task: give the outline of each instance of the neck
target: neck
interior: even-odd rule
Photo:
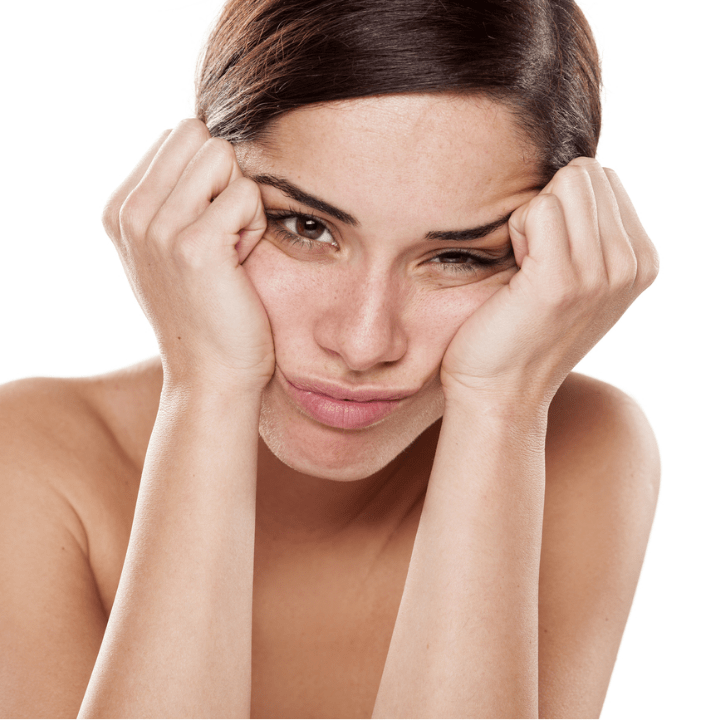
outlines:
[[[276,458],[261,439],[259,444],[256,521],[258,533],[269,540],[297,544],[315,543],[321,544],[352,531],[393,532],[425,494],[440,427],[439,421],[426,430],[402,453],[386,466],[369,477],[353,481],[338,481],[310,476],[294,470]]]

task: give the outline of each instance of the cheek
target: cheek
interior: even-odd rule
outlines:
[[[424,348],[425,357],[439,367],[446,349],[461,326],[469,316],[489,299],[497,290],[508,282],[511,275],[504,277],[505,273],[499,273],[487,280],[456,287],[421,291],[417,292],[407,317],[408,334],[420,345]]]
[[[297,361],[297,351],[315,352],[313,345],[313,329],[319,317],[328,318],[334,308],[345,307],[347,303],[347,288],[342,276],[332,272],[328,266],[301,263],[287,255],[268,240],[262,240],[247,259],[243,266],[258,293],[268,315],[276,345],[276,352],[284,358],[288,353]],[[514,271],[504,271],[484,280],[454,287],[432,287],[419,281],[399,290],[399,297],[387,297],[388,306],[394,306],[398,315],[392,321],[398,323],[407,340],[408,359],[415,368],[422,366],[426,374],[432,366],[439,369],[444,353],[463,322],[495,292],[510,280]]]
[[[310,298],[317,297],[321,285],[312,272],[277,249],[270,241],[262,240],[246,260],[243,267],[258,293],[267,313],[275,339],[286,337],[287,333],[298,329],[311,321],[314,306],[309,302]]]

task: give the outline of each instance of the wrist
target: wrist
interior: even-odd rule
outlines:
[[[483,446],[494,442],[528,444],[536,449],[544,446],[547,431],[548,415],[547,407],[539,403],[511,402],[505,397],[500,398],[465,394],[462,398],[457,396],[446,399],[442,425],[442,429],[455,436],[463,429],[468,429],[474,443],[481,437]]]
[[[483,380],[474,378],[469,382],[443,374],[442,381],[446,412],[456,408],[469,410],[476,416],[523,422],[545,421],[554,391],[545,388],[542,384],[521,379]]]
[[[493,478],[502,478],[503,493],[511,487],[525,488],[528,482],[537,490],[544,481],[544,468],[548,418],[547,405],[497,388],[490,392],[453,388],[456,392],[451,392],[447,395],[431,479],[434,486],[441,486],[444,492],[458,501],[466,502],[473,497],[472,508],[478,507],[474,502],[482,503],[482,497],[491,486],[486,483]]]
[[[193,394],[197,396],[201,395],[209,397],[216,396],[224,396],[243,397],[249,400],[259,399],[272,374],[268,376],[239,371],[235,368],[224,367],[220,365],[207,365],[171,364],[162,357],[163,373],[163,391],[175,395]]]
[[[164,372],[161,401],[177,406],[191,406],[197,408],[226,408],[230,409],[245,408],[249,411],[256,411],[259,415],[263,385],[235,375],[226,376],[218,373],[172,373]]]

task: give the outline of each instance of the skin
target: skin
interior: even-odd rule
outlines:
[[[322,379],[348,386],[369,386],[415,391],[410,401],[383,422],[358,434],[326,427],[298,413],[289,402],[276,374],[265,389],[260,435],[283,465],[275,464],[272,471],[283,473],[283,482],[302,488],[303,477],[356,481],[382,472],[419,434],[442,416],[444,400],[438,371],[444,352],[462,322],[517,271],[512,260],[497,268],[461,273],[429,264],[432,255],[459,244],[423,240],[427,231],[472,228],[508,214],[536,194],[537,176],[502,109],[481,102],[401,96],[339,104],[291,113],[276,125],[271,144],[239,151],[246,176],[277,175],[340,208],[348,208],[359,222],[356,228],[318,213],[318,217],[331,223],[344,250],[334,254],[320,247],[312,253],[269,237],[258,244],[244,265],[271,319],[277,366],[285,376]],[[356,514],[376,491],[374,484],[354,482],[336,490],[338,504]],[[505,256],[510,248],[509,231],[507,227],[468,245]],[[276,188],[261,184],[262,199],[268,213],[300,207]],[[315,485],[301,507],[312,514],[325,490]],[[465,130],[481,116],[487,124],[485,132],[469,140]],[[294,523],[299,508],[295,506],[281,525]],[[341,163],[336,149],[344,148]]]
[[[235,148],[210,138],[201,123],[189,120],[161,138],[108,203],[104,219],[140,303],[158,336],[161,359],[122,373],[80,381],[31,381],[3,389],[1,421],[10,442],[3,451],[3,546],[16,549],[0,558],[3,577],[2,615],[16,670],[2,675],[21,687],[9,714],[55,714],[138,715],[587,717],[599,714],[642,562],[657,495],[659,464],[652,434],[638,409],[621,392],[569,372],[656,275],[657,257],[614,173],[581,158],[540,187],[531,151],[503,108],[478,97],[408,95],[350,101],[295,110],[276,121],[266,144]],[[317,423],[298,410],[283,390],[282,376],[331,381],[340,386],[413,391],[388,418],[366,429],[347,431]],[[355,217],[355,225],[312,210],[330,230],[327,246],[290,243],[279,228],[298,229],[291,219],[267,222],[265,214],[311,211],[265,181],[278,176]],[[425,239],[427,232],[463,230],[513,214],[508,223],[482,238],[461,243]],[[432,258],[466,249],[484,251],[501,262],[460,273]]]

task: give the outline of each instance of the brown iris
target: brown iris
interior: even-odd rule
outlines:
[[[297,216],[293,224],[295,225],[294,232],[300,236],[313,240],[317,240],[325,231],[326,229],[324,225],[318,221],[310,217],[304,216]]]

